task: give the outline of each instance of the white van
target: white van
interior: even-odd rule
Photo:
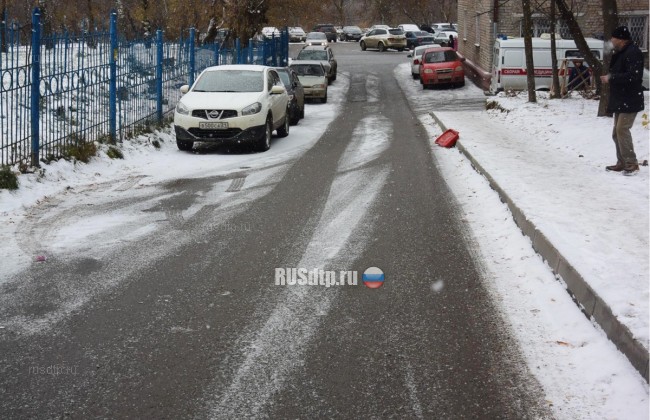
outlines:
[[[509,39],[496,39],[494,46],[492,73],[490,92],[494,93],[504,90],[525,90],[527,85],[524,38],[511,38]],[[535,81],[536,89],[550,89],[552,85],[552,75],[551,54],[550,49],[551,39],[544,38],[532,38]],[[556,39],[556,50],[559,68],[562,59],[567,59],[583,56],[578,49],[573,40]],[[598,59],[602,60],[604,44],[602,40],[587,38],[586,41],[591,51]],[[571,68],[572,64],[570,61],[566,64]]]

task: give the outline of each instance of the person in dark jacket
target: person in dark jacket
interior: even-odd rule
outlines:
[[[584,65],[582,60],[574,59],[573,62],[574,65],[571,69],[569,73],[568,89],[571,90],[577,89],[582,90],[589,86],[591,79],[588,67]]]
[[[644,99],[642,81],[644,59],[642,53],[638,47],[632,43],[630,31],[626,26],[620,26],[612,32],[611,41],[615,50],[610,65],[609,73],[600,77],[602,83],[609,85],[609,99],[607,111],[614,114],[614,126],[612,135],[616,148],[617,164],[605,167],[609,171],[623,172],[624,175],[633,175],[638,172],[639,166],[634,150],[633,141],[630,131],[638,112],[644,110]]]

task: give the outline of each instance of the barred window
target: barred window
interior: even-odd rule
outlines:
[[[648,50],[648,15],[643,16],[633,15],[628,16],[622,15],[624,16],[619,15],[619,25],[626,25],[629,29],[633,40],[640,49],[644,50]]]
[[[548,18],[544,17],[533,17],[533,37],[539,37],[542,33],[551,33],[551,22]],[[567,24],[563,21],[559,20],[556,23],[556,33],[559,33],[563,39],[572,39],[572,36]],[[520,36],[523,36],[523,19],[521,25],[521,32]]]

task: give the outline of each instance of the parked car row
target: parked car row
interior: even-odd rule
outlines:
[[[337,27],[332,24],[317,24],[312,29],[311,33],[324,33],[328,43],[340,41],[359,41],[370,32],[376,29],[391,29],[392,27],[388,25],[382,24],[373,25],[372,27],[364,29],[354,25],[350,26]],[[419,26],[414,24],[400,24],[396,28],[402,30],[407,36],[407,38],[414,38],[426,36],[421,32],[428,32],[436,37],[436,42],[444,41],[448,42],[450,35],[457,37],[457,28],[456,24],[446,23],[436,23],[432,24],[424,24]],[[288,27],[290,42],[306,42],[310,35],[304,31],[301,26]],[[262,30],[262,35],[267,38],[279,36],[280,32],[276,27],[264,27]],[[409,48],[412,48],[413,42],[409,42]]]
[[[288,67],[277,68],[258,65],[225,65],[206,68],[197,78],[192,86],[185,85],[180,88],[183,97],[179,100],[174,113],[174,124],[177,146],[180,150],[190,151],[196,142],[239,144],[252,146],[256,151],[267,151],[270,147],[271,136],[274,129],[279,137],[289,136],[290,125],[296,125],[305,115],[305,99],[316,99],[323,103],[327,102],[328,86],[337,78],[337,62],[331,49],[327,46],[305,46]]]

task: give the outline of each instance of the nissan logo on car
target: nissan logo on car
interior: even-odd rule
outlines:
[[[222,113],[222,111],[218,110],[212,110],[208,112],[208,117],[211,119],[219,119]]]

